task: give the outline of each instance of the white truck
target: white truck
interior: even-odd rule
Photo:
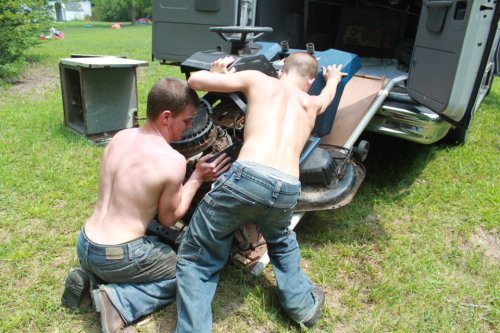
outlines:
[[[489,90],[494,75],[498,69],[499,7],[496,0],[369,0],[363,1],[317,0],[153,0],[153,59],[164,62],[181,62],[197,51],[213,49],[220,44],[226,52],[229,46],[208,28],[212,26],[252,26],[273,27],[273,33],[262,35],[261,41],[287,42],[291,48],[305,49],[307,43],[314,43],[317,50],[336,49],[354,53],[361,57],[362,69],[359,74],[389,78],[406,74],[407,78],[396,86],[368,125],[367,130],[425,144],[433,143],[445,138],[452,143],[465,143],[471,117]]]
[[[302,193],[292,225],[296,225],[306,211],[338,208],[350,202],[364,178],[365,172],[361,164],[368,150],[368,143],[358,140],[363,131],[368,131],[424,144],[442,141],[452,144],[465,144],[472,116],[486,95],[499,68],[500,6],[494,0],[426,0],[420,1],[384,0],[153,0],[153,25],[152,58],[163,63],[178,65],[187,77],[193,70],[208,69],[211,61],[228,54],[237,58],[236,70],[257,69],[274,76],[288,54],[303,50],[314,54],[321,65],[337,62],[343,63],[349,74],[339,85],[338,95],[326,117],[318,118],[311,140],[304,150],[301,162]],[[244,130],[245,99],[238,94],[219,95],[208,92],[203,98],[193,129],[174,145],[190,159],[210,151],[219,151],[235,145]],[[256,230],[250,226],[238,232],[233,258],[251,268],[254,274],[259,274],[267,263],[265,243]],[[158,224],[150,226],[151,231],[175,240],[181,235],[186,222],[173,231]],[[317,87],[313,86],[310,93],[320,90],[322,84],[319,72]]]

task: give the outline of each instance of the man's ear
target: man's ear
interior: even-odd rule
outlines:
[[[311,78],[309,79],[308,79],[307,83],[307,87],[310,88],[314,82],[316,78]]]
[[[162,124],[167,124],[173,116],[173,113],[169,110],[163,110],[159,117]]]

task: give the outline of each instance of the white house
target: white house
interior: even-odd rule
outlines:
[[[84,20],[92,15],[91,8],[91,0],[69,1],[60,1],[49,1],[49,4],[52,6],[53,10],[52,14],[55,20],[59,21],[63,21]]]

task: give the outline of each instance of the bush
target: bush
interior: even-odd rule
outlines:
[[[0,78],[4,79],[13,77],[19,75],[23,66],[26,62],[24,55],[25,50],[36,44],[40,33],[48,30],[51,18],[47,1],[43,0],[26,0],[21,2],[17,0],[1,0],[0,5]]]
[[[114,22],[123,21],[127,21],[130,19],[128,7],[129,0],[93,0],[94,8],[94,12],[95,16],[98,21]]]

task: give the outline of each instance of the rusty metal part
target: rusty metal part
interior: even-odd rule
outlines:
[[[214,109],[211,117],[216,124],[227,128],[233,128],[240,129],[244,127],[244,122],[245,118],[243,114],[236,105],[226,105],[225,106],[221,106]]]
[[[267,252],[267,248],[266,243],[262,235],[258,230],[256,225],[252,223],[247,224],[242,226],[235,232],[234,243],[232,250],[232,257],[233,262],[251,269]]]

